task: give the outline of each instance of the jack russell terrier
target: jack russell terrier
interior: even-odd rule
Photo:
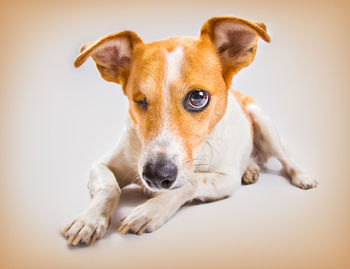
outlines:
[[[92,166],[88,186],[92,199],[90,205],[69,225],[62,232],[69,244],[76,245],[80,243],[92,244],[103,236],[108,226],[113,211],[118,203],[122,188],[132,183],[137,183],[151,194],[146,202],[132,210],[128,216],[122,219],[118,231],[123,234],[130,232],[140,234],[154,231],[167,221],[184,203],[196,200],[206,202],[225,198],[231,195],[241,184],[252,184],[258,179],[260,169],[271,156],[276,157],[283,167],[283,172],[292,184],[303,189],[315,188],[318,182],[304,172],[286,153],[274,126],[271,121],[262,111],[252,98],[230,89],[233,76],[252,62],[255,56],[259,37],[268,43],[270,39],[265,24],[260,22],[252,22],[236,17],[215,17],[210,19],[202,26],[199,37],[175,37],[146,44],[131,30],[108,35],[96,41],[83,45],[80,54],[74,62],[75,67],[80,67],[90,55],[95,62],[103,79],[120,84],[129,102],[129,116],[126,129],[117,147]]]

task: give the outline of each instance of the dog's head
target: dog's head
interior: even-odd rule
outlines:
[[[178,187],[183,184],[186,173],[193,170],[193,157],[195,152],[225,113],[228,90],[233,76],[241,69],[249,65],[254,59],[256,52],[258,37],[270,42],[264,23],[251,22],[235,17],[214,17],[204,24],[198,38],[186,37],[176,37],[146,44],[133,32],[127,31],[109,35],[96,41],[83,45],[80,54],[75,61],[75,66],[79,67],[89,56],[93,58],[101,75],[105,80],[121,84],[123,90],[129,101],[129,114],[137,130],[142,146],[142,150],[138,165],[139,173],[145,186],[153,189],[169,189]]]

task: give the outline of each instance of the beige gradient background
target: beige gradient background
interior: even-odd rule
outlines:
[[[349,58],[350,25],[348,1],[226,1],[222,0],[130,1],[2,1],[0,5],[1,43],[0,57],[1,187],[0,268],[296,268],[350,268],[349,123]],[[90,60],[77,71],[72,64],[81,44],[109,33],[127,29],[134,30],[147,42],[176,35],[197,35],[203,22],[212,16],[228,14],[265,22],[273,41],[269,45],[261,41],[255,62],[235,78],[233,87],[255,97],[269,116],[274,120],[286,144],[297,160],[319,179],[321,185],[315,190],[305,191],[295,188],[277,174],[263,174],[257,184],[240,188],[231,198],[214,203],[185,207],[157,232],[141,236],[117,234],[118,220],[142,200],[132,190],[123,195],[119,211],[114,215],[113,224],[105,239],[100,241],[92,248],[69,248],[58,232],[88,204],[89,196],[86,188],[87,176],[90,165],[114,144],[123,127],[127,104],[119,86],[103,81]],[[272,162],[269,166],[276,170],[279,166]]]

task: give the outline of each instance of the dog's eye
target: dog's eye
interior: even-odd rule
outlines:
[[[148,103],[146,97],[143,98],[145,99],[139,100],[138,100],[133,101],[144,109],[147,109]]]
[[[195,89],[191,91],[186,95],[186,96],[183,104],[185,109],[190,112],[199,112],[205,109],[209,103],[210,101],[210,95],[207,91],[200,89]]]

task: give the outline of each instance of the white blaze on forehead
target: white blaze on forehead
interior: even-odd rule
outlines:
[[[164,110],[163,117],[163,129],[167,129],[169,119],[170,97],[170,85],[172,82],[180,77],[182,63],[183,61],[183,48],[180,46],[171,51],[172,52],[167,52],[165,53],[166,63],[166,67],[163,86],[163,112]]]
[[[177,79],[180,75],[181,67],[183,60],[183,48],[180,46],[174,50],[168,53],[166,53],[166,63],[167,69],[165,79],[165,87],[168,88],[168,86],[173,80]],[[165,89],[166,91],[169,89]]]

